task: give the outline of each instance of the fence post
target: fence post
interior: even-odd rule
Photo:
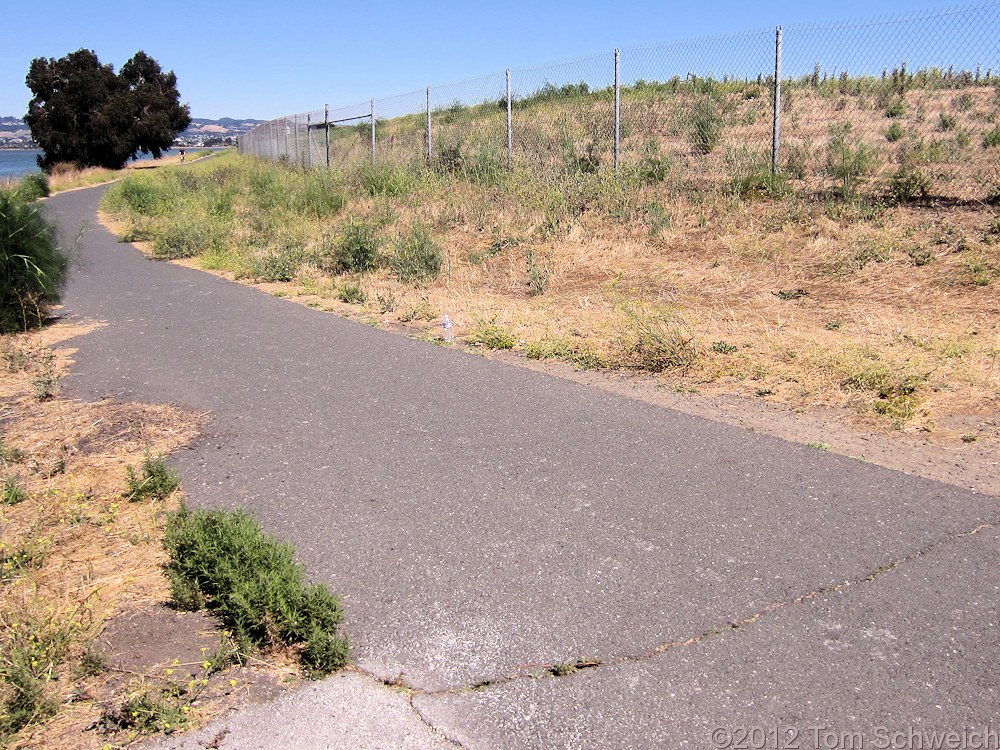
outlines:
[[[288,142],[289,130],[287,116],[281,120],[284,138],[284,153],[287,157],[289,154],[289,140]],[[279,159],[281,155],[281,149],[277,137],[279,134],[274,132],[275,137],[274,140],[274,152],[275,160]]]
[[[782,88],[781,79],[782,37],[782,27],[776,27],[775,59],[773,118],[772,149],[772,174],[777,174],[779,170],[781,103]]]
[[[301,164],[299,149],[299,117],[297,113],[294,117],[295,130],[294,145],[295,151],[293,164],[297,166]]]
[[[312,152],[311,133],[312,129],[311,124],[311,113],[307,114],[306,129],[306,166],[310,169],[312,166]]]
[[[507,163],[508,169],[512,169],[512,152],[513,148],[512,135],[512,100],[511,77],[510,69],[506,68],[506,117],[507,139]]]
[[[620,126],[620,52],[617,47],[614,52],[614,171],[616,175],[619,173],[620,155],[620,137],[621,135]]]
[[[370,107],[371,141],[371,157],[372,165],[375,165],[376,155],[376,123],[375,100],[371,98]]]
[[[430,97],[430,87],[427,85],[426,92],[426,119],[427,141],[427,161],[428,167],[432,167],[432,141]]]
[[[330,168],[330,134],[329,111],[329,106],[327,103],[324,107],[325,144],[326,156],[326,167],[328,171]]]

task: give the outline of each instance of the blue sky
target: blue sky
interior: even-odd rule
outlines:
[[[521,68],[623,48],[749,31],[912,12],[917,9],[946,7],[942,2],[905,0],[842,0],[836,3],[805,3],[800,0],[754,3],[743,0],[705,0],[699,3],[651,1],[617,3],[601,0],[556,3],[543,0],[506,0],[502,2],[287,2],[185,3],[172,10],[166,4],[111,0],[8,0],[0,11],[4,40],[0,54],[0,115],[24,115],[30,95],[23,81],[33,57],[58,57],[80,48],[93,49],[101,60],[118,68],[140,48],[177,74],[182,101],[190,104],[193,117],[271,117],[335,105],[346,105],[514,67]]]

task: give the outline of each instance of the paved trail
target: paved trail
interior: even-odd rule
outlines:
[[[404,681],[416,689],[409,699],[360,674],[343,675],[288,698],[278,707],[230,720],[230,747],[316,747],[705,748],[740,745],[740,727],[770,729],[767,747],[826,747],[843,732],[862,732],[865,748],[883,747],[911,729],[1000,730],[1000,564],[999,500],[592,390],[570,382],[366,327],[188,269],[146,260],[95,224],[100,189],[61,194],[47,204],[68,234],[89,222],[66,298],[67,314],[109,323],[83,339],[68,389],[76,396],[167,402],[212,413],[199,445],[177,456],[189,502],[201,507],[250,507],[270,532],[293,541],[307,570],[345,596],[355,664],[370,675]],[[560,678],[532,679],[539,665],[597,659],[603,665]],[[759,731],[745,746],[761,748]]]

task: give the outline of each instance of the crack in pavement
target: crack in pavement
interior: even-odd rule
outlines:
[[[825,595],[842,591],[850,587],[871,583],[907,563],[929,554],[946,545],[996,527],[996,523],[982,523],[968,531],[954,533],[928,544],[914,552],[883,565],[864,576],[827,585],[789,599],[772,602],[750,615],[709,628],[701,633],[682,640],[676,640],[661,644],[639,654],[627,654],[606,660],[587,660],[568,665],[552,664],[527,664],[517,665],[514,672],[495,678],[487,678],[471,684],[453,686],[429,691],[414,687],[399,680],[387,680],[357,667],[352,667],[385,685],[404,689],[408,692],[411,706],[425,724],[435,731],[440,733],[420,712],[413,702],[415,696],[431,697],[469,692],[526,679],[535,680],[568,676],[580,670],[646,661],[673,649],[696,645],[712,637],[756,623],[766,616],[783,608],[811,601]],[[460,748],[461,744],[441,733],[444,738]],[[559,669],[567,665],[569,670]]]
[[[383,678],[356,665],[345,666],[345,671],[349,671],[365,677],[378,684],[378,686],[406,694],[407,702],[412,712],[433,734],[449,744],[461,750],[469,750],[461,742],[453,738],[432,723],[420,710],[413,701],[415,695],[426,695],[427,693],[414,688],[397,679],[389,679]]]

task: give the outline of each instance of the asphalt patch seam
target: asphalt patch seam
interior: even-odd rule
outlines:
[[[928,544],[914,552],[883,565],[862,577],[828,585],[786,600],[772,602],[751,615],[718,625],[686,639],[667,642],[639,654],[623,655],[612,659],[578,662],[566,671],[557,670],[558,664],[537,664],[517,665],[514,672],[500,677],[484,679],[470,685],[456,686],[430,691],[409,687],[411,706],[415,696],[433,697],[471,692],[526,679],[532,680],[556,678],[571,676],[582,670],[597,671],[600,667],[637,663],[647,661],[673,649],[696,645],[710,638],[757,623],[767,615],[783,608],[811,601],[828,594],[840,592],[852,586],[862,586],[870,583],[908,563],[925,556],[948,544],[973,536],[985,530],[996,528],[997,523],[982,523],[967,531],[954,533]],[[398,683],[391,681],[380,680],[384,684],[393,685]]]
[[[387,688],[398,692],[405,693],[408,705],[415,716],[422,723],[437,737],[452,746],[461,750],[469,750],[464,744],[450,736],[426,717],[414,703],[414,696],[428,694],[409,685],[400,678],[384,678],[372,673],[357,665],[349,665],[345,670],[364,676],[382,688]]]

